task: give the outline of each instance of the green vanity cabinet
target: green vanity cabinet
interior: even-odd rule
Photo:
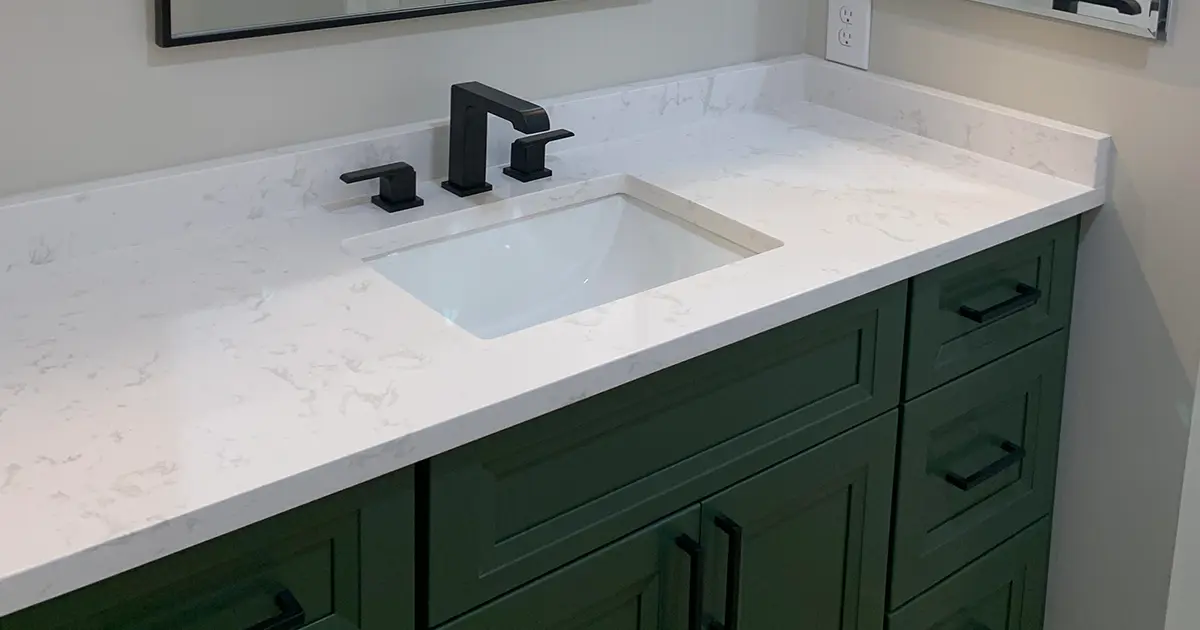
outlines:
[[[1078,224],[1071,219],[588,398],[400,471],[0,620],[0,630],[784,630],[1041,630]]]

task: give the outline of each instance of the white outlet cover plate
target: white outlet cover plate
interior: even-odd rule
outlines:
[[[839,63],[863,69],[868,69],[871,13],[871,0],[828,0],[826,50],[826,59]]]

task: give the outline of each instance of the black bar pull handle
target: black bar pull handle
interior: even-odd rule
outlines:
[[[1005,453],[1002,457],[969,476],[964,477],[952,472],[946,473],[945,478],[947,482],[964,491],[969,491],[986,481],[1018,463],[1025,457],[1026,453],[1022,447],[1007,440],[1003,440],[999,446]]]
[[[276,616],[250,626],[247,630],[295,630],[305,625],[306,612],[290,590],[284,589],[275,595],[274,601],[280,612]]]
[[[700,626],[702,613],[703,599],[703,549],[700,543],[686,535],[681,535],[676,538],[675,542],[678,547],[688,554],[690,560],[688,614],[688,630],[701,630]]]
[[[737,630],[739,621],[742,561],[744,537],[743,528],[732,519],[719,514],[714,520],[715,526],[729,537],[729,548],[727,556],[725,613],[723,623],[715,620],[711,621],[709,625],[709,630]]]
[[[977,323],[986,323],[1032,306],[1038,302],[1042,295],[1041,289],[1022,283],[1018,283],[1015,288],[1017,295],[1009,299],[982,310],[977,310],[965,305],[959,306],[958,314]]]
[[[968,620],[966,624],[963,628],[963,630],[991,630],[988,626],[980,622],[976,621],[972,619],[973,620]]]

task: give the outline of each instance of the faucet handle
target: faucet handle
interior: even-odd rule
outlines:
[[[530,182],[552,176],[553,172],[545,166],[546,150],[546,145],[551,142],[576,136],[572,131],[560,129],[519,138],[512,143],[511,154],[511,165],[503,170],[506,175],[523,182]]]
[[[372,202],[377,206],[392,213],[424,205],[424,200],[416,195],[416,170],[405,161],[390,164],[344,173],[339,177],[343,182],[348,184],[375,179],[380,179],[380,194],[372,197]]]

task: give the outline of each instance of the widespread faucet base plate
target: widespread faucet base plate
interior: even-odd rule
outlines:
[[[371,198],[372,203],[378,207],[390,213],[393,213],[417,207],[423,206],[425,202],[421,197],[415,196],[408,200],[397,202],[391,202],[384,200],[381,196],[377,195]]]
[[[444,189],[460,197],[466,197],[486,192],[493,190],[493,186],[489,183],[485,182],[481,185],[468,188],[461,187],[449,181],[444,181],[440,184]]]
[[[544,168],[538,171],[530,172],[521,171],[510,167],[505,167],[502,172],[508,176],[519,181],[526,183],[550,177],[553,173],[552,169]]]

